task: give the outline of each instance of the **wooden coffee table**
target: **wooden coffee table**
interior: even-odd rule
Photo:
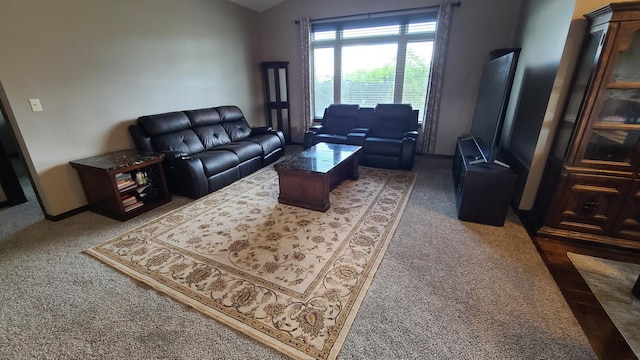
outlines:
[[[360,157],[361,147],[350,145],[319,143],[294,157],[281,161],[274,166],[278,174],[280,195],[277,200],[281,203],[323,212],[328,210],[330,206],[329,197],[329,192],[346,179],[358,180],[359,175],[358,168]]]

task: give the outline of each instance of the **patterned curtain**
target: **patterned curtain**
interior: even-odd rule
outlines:
[[[303,116],[303,132],[313,125],[311,95],[312,91],[310,77],[310,22],[308,18],[299,20],[300,43],[302,78],[302,86],[303,92],[302,96]]]
[[[434,50],[430,73],[425,109],[423,116],[423,121],[417,148],[418,152],[425,153],[433,153],[435,150],[435,141],[437,133],[437,128],[440,109],[440,102],[442,91],[442,85],[444,77],[449,31],[452,14],[453,2],[448,0],[443,0],[440,6],[437,21],[436,36],[434,46]]]

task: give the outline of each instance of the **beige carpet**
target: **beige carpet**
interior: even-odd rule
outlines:
[[[271,166],[223,189],[85,251],[89,254],[124,273],[290,356],[298,358],[332,359],[337,356],[398,223],[416,179],[416,174],[362,167],[359,181],[346,181],[330,193],[331,208],[325,213],[278,204],[278,176]]]
[[[631,295],[631,290],[640,272],[640,265],[620,262],[568,252],[568,256],[604,309],[636,355],[640,358],[640,300]]]

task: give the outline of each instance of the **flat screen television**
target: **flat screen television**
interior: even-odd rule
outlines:
[[[474,138],[478,144],[483,157],[486,162],[494,163],[499,152],[499,143],[514,76],[519,51],[515,50],[491,60],[484,65],[475,105],[471,129],[470,136]]]

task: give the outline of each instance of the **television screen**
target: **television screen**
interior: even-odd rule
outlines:
[[[487,62],[484,66],[476,100],[470,135],[476,139],[487,162],[493,162],[498,154],[498,148],[503,124],[514,75],[518,55],[516,51],[513,51]]]

